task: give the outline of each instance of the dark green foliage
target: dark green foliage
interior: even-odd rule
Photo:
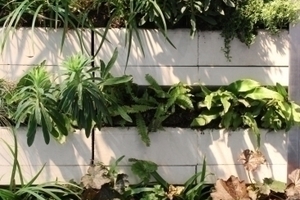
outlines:
[[[272,33],[277,33],[279,29],[286,28],[291,23],[295,22],[299,16],[300,4],[290,0],[178,0],[69,0],[15,0],[7,2],[6,0],[0,0],[0,23],[5,28],[0,35],[1,52],[3,50],[6,42],[12,30],[20,26],[31,27],[33,34],[35,27],[63,28],[63,32],[60,43],[61,51],[69,29],[74,29],[79,40],[82,50],[89,53],[88,48],[83,41],[83,35],[82,28],[87,28],[95,31],[95,34],[102,38],[95,54],[97,54],[106,39],[108,28],[118,28],[122,27],[126,28],[125,43],[127,47],[127,64],[131,49],[133,38],[136,37],[141,51],[144,54],[142,38],[138,31],[139,28],[153,28],[158,29],[168,42],[176,48],[168,38],[168,28],[189,28],[191,37],[195,36],[197,30],[222,30],[222,35],[224,38],[224,48],[225,56],[230,60],[230,41],[237,37],[248,46],[253,43],[259,28],[265,28]],[[95,27],[105,27],[105,31],[102,33],[96,30]]]
[[[90,68],[89,64],[90,60],[81,56],[75,56],[66,61],[65,66],[67,70],[65,74],[66,78],[61,84],[55,84],[51,81],[50,76],[43,67],[43,63],[39,66],[34,68],[21,78],[16,88],[4,93],[3,103],[18,105],[17,108],[12,107],[13,110],[3,115],[8,117],[10,113],[15,113],[12,117],[17,127],[21,124],[28,124],[28,145],[32,144],[34,140],[37,126],[42,126],[45,142],[49,143],[51,135],[58,139],[61,135],[66,135],[71,131],[70,125],[86,130],[86,137],[90,135],[92,128],[96,127],[100,129],[104,126],[136,126],[143,142],[149,147],[150,143],[149,134],[161,129],[165,126],[178,127],[189,127],[203,130],[209,128],[222,128],[234,130],[241,128],[250,128],[256,134],[259,147],[260,143],[260,128],[275,130],[289,129],[300,122],[299,105],[289,101],[286,89],[280,85],[264,87],[254,80],[246,79],[238,80],[226,86],[211,90],[203,86],[192,87],[179,83],[167,88],[162,87],[149,75],[145,76],[150,85],[146,87],[141,87],[133,83],[131,76],[114,77],[109,73],[117,55],[116,51],[106,66],[102,60],[100,67]]]

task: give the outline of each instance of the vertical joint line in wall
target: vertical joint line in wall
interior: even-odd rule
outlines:
[[[199,68],[199,61],[200,55],[199,57],[200,49],[200,43],[199,45],[200,41],[200,33],[201,32],[197,31],[197,63],[196,61],[197,65],[197,72],[199,76],[200,69]],[[198,77],[198,81],[200,81],[199,77]]]
[[[95,153],[95,127],[92,128],[91,139],[91,162],[90,164],[94,165]],[[90,41],[91,47],[91,53],[90,51],[91,55],[92,59],[93,59],[91,63],[91,67],[94,68],[95,66],[94,57],[95,57],[94,53],[95,55],[94,45],[95,47],[94,40],[94,36],[95,34],[93,30],[91,30],[91,43]],[[93,72],[92,75],[93,79],[95,76],[95,72]]]

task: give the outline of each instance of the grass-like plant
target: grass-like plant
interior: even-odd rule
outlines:
[[[82,33],[80,29],[84,27],[88,28],[90,24],[86,14],[72,11],[72,0],[51,0],[47,1],[41,0],[14,0],[10,1],[1,1],[2,9],[7,11],[4,15],[0,20],[3,24],[3,29],[0,35],[0,39],[1,45],[0,52],[3,52],[6,42],[9,38],[10,34],[13,34],[13,31],[24,24],[31,27],[31,33],[32,45],[34,41],[34,34],[36,26],[56,29],[62,26],[63,31],[60,48],[62,50],[67,33],[70,28],[75,31],[80,43],[82,50],[87,50],[88,53],[89,51],[85,45],[84,45]]]
[[[21,166],[18,160],[18,147],[17,136],[14,128],[8,128],[13,136],[14,143],[13,147],[4,140],[2,140],[9,150],[9,151],[13,157],[12,169],[10,182],[8,188],[0,188],[0,198],[4,200],[19,200],[17,199],[28,200],[35,199],[44,200],[51,199],[60,200],[68,196],[71,196],[76,199],[80,199],[79,194],[82,189],[78,186],[74,184],[56,181],[40,184],[36,184],[34,183],[37,179],[41,173],[45,166],[45,165],[41,168],[35,176],[29,181],[25,183],[24,179]],[[17,173],[19,178],[19,183],[16,182]],[[69,188],[76,188],[76,191],[73,190]]]

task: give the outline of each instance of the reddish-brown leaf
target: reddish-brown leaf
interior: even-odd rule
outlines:
[[[215,184],[215,189],[211,194],[212,199],[215,200],[250,200],[251,198],[249,197],[246,185],[244,181],[240,181],[237,177],[233,176],[231,176],[228,180],[224,181],[223,179],[218,179]]]
[[[297,169],[295,170],[288,175],[290,176],[288,176],[291,181],[291,182],[287,187],[285,191],[286,195],[290,198],[288,199],[299,198],[300,198],[300,169]]]
[[[251,171],[255,171],[260,165],[265,163],[266,161],[266,160],[263,154],[258,150],[254,151],[247,149],[240,154],[239,159],[243,164],[246,170]]]

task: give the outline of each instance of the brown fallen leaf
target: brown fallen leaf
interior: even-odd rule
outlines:
[[[263,154],[258,150],[254,151],[247,149],[240,154],[240,155],[238,160],[242,162],[246,170],[251,171],[255,171],[260,165],[265,163],[266,161],[266,160]]]
[[[182,192],[184,189],[184,187],[180,186],[176,186],[176,187],[172,185],[170,185],[168,189],[168,191],[166,195],[167,195],[168,199],[172,200],[174,197],[175,196],[179,196]]]
[[[222,179],[218,179],[215,184],[215,188],[213,192],[211,194],[212,199],[215,200],[251,200],[251,198],[249,196],[247,189],[247,187],[244,181],[240,181],[238,177],[232,176],[231,175],[229,179],[225,181]]]
[[[111,179],[107,177],[108,172],[107,168],[106,168],[102,165],[93,165],[88,168],[88,173],[81,178],[81,181],[84,187],[87,188],[100,189],[104,184],[112,182],[111,181]]]
[[[287,187],[285,191],[286,195],[290,198],[288,199],[300,198],[300,169],[296,169],[288,175],[288,176],[291,181],[291,182]]]

